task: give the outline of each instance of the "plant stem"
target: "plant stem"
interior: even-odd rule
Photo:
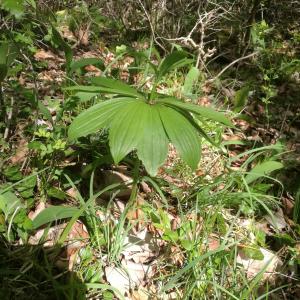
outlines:
[[[135,161],[133,173],[133,182],[132,189],[129,200],[128,206],[130,206],[135,202],[137,195],[138,185],[139,177],[139,173],[140,161],[137,157],[135,160]]]
[[[0,82],[0,121],[1,119],[4,123],[5,122],[6,110],[4,102],[3,92],[2,88],[2,84]]]

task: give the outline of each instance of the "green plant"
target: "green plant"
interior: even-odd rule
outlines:
[[[144,92],[117,80],[101,77],[91,78],[92,86],[75,86],[68,89],[75,91],[94,92],[116,95],[110,99],[97,104],[80,114],[72,123],[68,132],[70,140],[96,132],[102,128],[109,128],[109,142],[111,153],[115,163],[119,163],[128,153],[135,149],[139,158],[144,164],[147,171],[152,176],[156,175],[158,169],[166,159],[169,141],[173,144],[181,157],[192,169],[196,169],[200,158],[200,152],[201,146],[199,134],[211,142],[211,140],[198,124],[206,118],[231,126],[230,122],[223,114],[212,109],[183,102],[173,97],[157,93],[156,88],[163,76],[172,70],[189,64],[191,61],[184,52],[176,51],[167,56],[157,67],[150,63],[155,73],[151,92]]]

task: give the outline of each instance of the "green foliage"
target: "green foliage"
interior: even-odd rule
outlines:
[[[90,81],[100,87],[92,86],[72,86],[69,90],[115,94],[115,98],[95,105],[82,113],[74,120],[69,129],[69,138],[74,139],[97,131],[102,128],[109,128],[109,143],[114,162],[118,163],[130,152],[136,148],[139,157],[143,162],[148,172],[154,176],[166,158],[167,152],[167,140],[174,144],[181,157],[192,169],[196,168],[200,159],[200,143],[199,134],[207,138],[206,134],[194,120],[193,113],[199,117],[207,118],[227,125],[231,125],[230,121],[221,113],[208,108],[204,108],[172,98],[154,93],[155,85],[150,95],[114,79],[95,77]],[[156,71],[157,76],[154,81],[156,82],[170,70],[191,63],[183,52],[173,52],[161,62]]]
[[[200,75],[200,73],[199,69],[193,66],[194,67],[191,67],[188,73],[185,78],[183,89],[183,92],[186,97],[191,97],[193,94],[194,87],[196,82],[197,82]]]
[[[16,18],[20,18],[24,13],[25,5],[25,0],[1,0],[1,7],[6,10],[11,14],[15,16]]]
[[[282,163],[277,161],[265,161],[265,162],[258,164],[252,169],[246,177],[245,179],[248,185],[254,181],[259,178],[267,175],[276,170],[282,169],[284,167]]]
[[[0,85],[5,78],[6,77],[10,66],[16,57],[18,53],[16,48],[13,43],[5,42],[0,42]]]
[[[55,222],[62,219],[70,218],[76,213],[80,210],[79,209],[74,207],[56,206],[51,206],[43,210],[37,215],[33,221],[33,228],[36,229],[40,227],[45,224]]]
[[[100,67],[100,69],[104,69],[104,66],[103,61],[98,58],[85,58],[74,61],[73,61],[70,66],[70,73],[71,73],[86,66],[90,65],[94,65]]]

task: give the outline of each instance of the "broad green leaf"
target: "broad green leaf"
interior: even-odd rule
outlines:
[[[181,114],[175,110],[171,108],[158,105],[159,112],[166,132],[170,140],[177,150],[182,159],[193,169],[197,168],[200,158],[200,154],[201,146],[199,137],[195,129],[185,117]]]
[[[194,243],[191,241],[187,239],[183,240],[180,241],[181,245],[185,250],[190,251],[194,248]]]
[[[104,91],[103,90],[101,87],[95,86],[91,86],[75,85],[77,86],[66,87],[65,90],[70,91],[80,91],[90,93],[98,93],[98,94]]]
[[[86,102],[90,100],[94,97],[96,97],[99,93],[83,92],[77,92],[74,96],[78,98],[80,102]]]
[[[234,100],[234,110],[236,111],[240,111],[245,107],[248,97],[250,91],[250,87],[249,86],[245,86],[243,87],[235,93]]]
[[[174,51],[169,55],[164,58],[160,64],[158,68],[158,77],[164,76],[166,73],[172,70],[186,65],[191,63],[193,60],[187,58],[187,53],[186,53],[182,51]]]
[[[149,112],[147,118],[145,118],[145,126],[141,141],[137,146],[138,157],[142,160],[145,167],[147,171],[151,176],[155,176],[159,167],[163,164],[167,156],[168,148],[168,139],[165,132],[157,107],[154,105],[149,105]]]
[[[36,185],[37,179],[37,177],[35,176],[31,176],[33,177],[28,176],[25,181],[22,182],[16,186],[16,189],[21,197],[25,198],[29,198],[33,196],[34,194],[34,189]]]
[[[91,82],[95,85],[102,87],[102,91],[105,93],[110,93],[123,95],[141,98],[142,95],[135,89],[125,83],[121,81],[109,78],[103,77],[95,77],[91,79]]]
[[[183,89],[185,95],[188,96],[192,94],[193,93],[193,89],[194,85],[197,81],[199,77],[200,73],[199,69],[193,66],[191,68],[186,76]]]
[[[195,120],[191,114],[187,111],[179,109],[175,109],[177,110],[185,117],[196,130],[198,133],[199,134],[205,138],[208,142],[217,147],[219,146],[206,134],[206,133]]]
[[[66,198],[66,194],[61,190],[55,187],[51,187],[47,189],[47,195],[50,197],[55,198],[60,200],[64,200]]]
[[[102,60],[98,58],[83,58],[72,62],[70,68],[70,72],[73,72],[77,70],[78,69],[82,68],[86,66],[91,65],[99,66],[101,68],[99,69],[104,69],[104,64]]]
[[[15,166],[10,166],[4,169],[3,171],[3,175],[10,181],[18,181],[22,179],[23,177],[23,176],[20,170],[20,166],[14,165]]]
[[[33,228],[36,229],[43,225],[59,220],[67,218],[71,218],[75,213],[78,213],[79,209],[74,207],[58,206],[50,206],[42,211],[37,215],[33,221]]]
[[[272,172],[279,169],[283,168],[285,166],[281,163],[276,161],[266,161],[255,166],[249,173],[246,177],[245,179],[247,183],[248,184],[252,183],[252,182],[261,177],[263,177]]]
[[[1,209],[6,217],[6,218],[10,215],[14,213],[17,207],[23,207],[23,205],[20,200],[15,194],[9,191],[3,193],[2,194],[0,189],[0,191],[0,211]]]
[[[257,260],[263,260],[264,258],[264,256],[262,252],[258,246],[254,245],[250,245],[250,246],[243,248],[243,253],[247,258]]]
[[[69,138],[73,139],[93,133],[104,127],[107,127],[109,123],[113,118],[120,108],[128,103],[130,103],[135,100],[131,98],[118,98],[99,103],[93,106],[88,109],[75,118],[69,128],[68,133]]]
[[[0,3],[2,8],[4,9],[13,15],[17,18],[20,18],[24,13],[24,0],[1,0]]]
[[[150,61],[152,60],[148,58],[152,56],[150,55],[155,55],[158,59],[159,55],[159,54],[157,50],[153,47],[146,50],[142,51],[129,50],[127,54],[135,59],[134,64],[133,66],[135,70],[139,69],[140,70],[145,70],[144,68],[144,66],[146,62],[147,66],[151,67],[155,74],[156,72],[157,74],[157,66]],[[150,51],[151,53],[148,52]]]
[[[162,103],[170,107],[175,107],[188,111],[192,113],[197,114],[214,121],[222,123],[225,125],[229,126],[233,126],[229,119],[227,119],[223,113],[214,110],[214,109],[206,107],[199,106],[191,103],[187,103],[177,100],[179,99],[173,98],[164,98],[156,100],[157,102]]]
[[[111,123],[109,134],[109,142],[111,153],[115,163],[118,163],[130,152],[139,144],[144,133],[145,127],[145,121],[148,117],[150,109],[149,105],[142,101],[137,100],[127,104],[120,109],[115,115]]]

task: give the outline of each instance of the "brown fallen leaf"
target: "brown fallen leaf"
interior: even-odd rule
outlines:
[[[46,202],[40,201],[35,208],[35,210],[30,211],[28,215],[29,219],[33,220],[38,214],[46,208],[45,203]]]
[[[89,66],[85,66],[84,69],[87,72],[92,73],[96,76],[101,76],[102,72],[100,69],[92,65],[87,65]]]
[[[66,248],[65,249],[54,262],[57,267],[68,268],[68,270],[72,270],[75,263],[75,259],[79,250],[86,245],[87,240],[89,239],[89,235],[87,230],[85,226],[82,222],[78,221],[72,226],[70,231],[64,244]],[[38,245],[42,243],[44,248],[50,249],[54,247],[59,239],[62,233],[66,227],[68,223],[63,223],[51,227],[47,230],[43,228],[38,230],[35,234],[30,237],[27,244],[34,245]],[[35,217],[32,214],[31,217]],[[43,207],[41,206],[39,210]]]
[[[25,160],[29,151],[28,147],[27,146],[28,144],[26,140],[22,139],[23,140],[20,140],[18,145],[16,151],[15,155],[10,158],[10,161],[13,165],[18,164],[19,164]]]
[[[34,55],[35,59],[39,61],[48,60],[55,60],[56,58],[56,56],[50,51],[46,51],[43,49],[39,49]]]
[[[200,98],[197,100],[198,105],[206,107],[209,107],[211,104],[211,99],[209,97],[205,96]]]

